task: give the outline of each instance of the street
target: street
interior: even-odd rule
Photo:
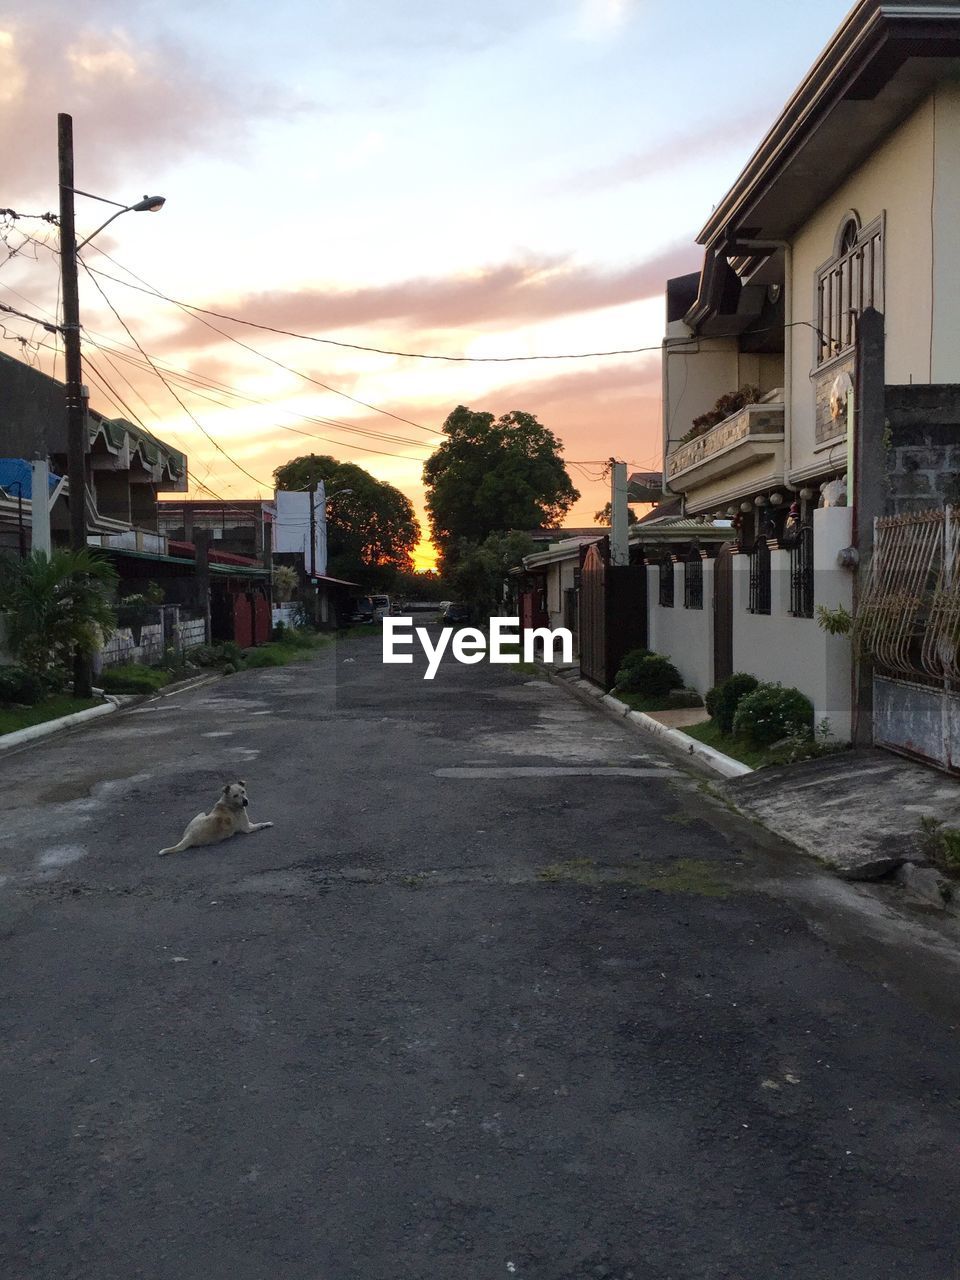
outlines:
[[[314,662],[241,674],[145,703],[1,760],[0,915],[2,965],[0,1275],[27,1280],[349,1280],[715,1280],[960,1278],[960,1098],[957,1047],[960,995],[954,958],[922,921],[898,926],[879,901],[836,881],[724,806],[699,774],[531,673],[445,661],[429,683],[419,648],[414,666],[383,666],[375,636],[332,643]],[[166,859],[155,856],[234,777],[246,779],[252,820],[274,828]]]

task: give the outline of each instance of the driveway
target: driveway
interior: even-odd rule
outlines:
[[[152,702],[0,761],[5,834],[0,839],[0,960],[4,981],[0,1043],[0,1275],[85,1280],[593,1280],[953,1279],[960,1275],[957,949],[931,919],[902,920],[865,889],[836,883],[756,825],[729,813],[682,764],[544,682],[500,667],[445,665],[432,683],[415,667],[382,666],[374,637],[338,643],[311,664],[247,673]],[[155,857],[232,776],[247,779],[252,820],[273,820],[273,829],[183,856]]]

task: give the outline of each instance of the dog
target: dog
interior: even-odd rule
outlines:
[[[200,813],[188,824],[179,843],[159,851],[159,856],[182,852],[191,848],[220,842],[238,833],[248,834],[274,826],[272,822],[250,823],[246,811],[248,801],[245,781],[224,784],[217,802],[209,814]]]

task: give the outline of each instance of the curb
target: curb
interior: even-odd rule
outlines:
[[[0,736],[0,752],[46,737],[58,732],[120,710],[120,701],[109,699],[104,704]]]
[[[114,694],[103,694],[104,704],[0,736],[0,754],[17,747],[24,746],[62,731],[76,727],[122,709],[150,700],[150,696]],[[165,697],[190,690],[220,678],[217,674],[203,674],[165,687],[153,697]]]
[[[685,755],[692,757],[721,777],[727,779],[741,777],[754,772],[752,768],[687,735],[680,730],[664,725],[645,713],[632,710],[624,703],[581,678],[564,678],[548,671],[547,675],[550,682],[565,689],[587,705],[592,705],[612,718],[626,722],[634,730],[660,739]]]

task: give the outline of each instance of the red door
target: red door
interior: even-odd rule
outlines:
[[[235,642],[242,648],[253,647],[253,617],[250,602],[245,593],[238,593],[233,596],[233,630]]]
[[[270,641],[272,630],[272,612],[270,603],[263,593],[257,593],[255,597],[256,643],[266,643]]]

